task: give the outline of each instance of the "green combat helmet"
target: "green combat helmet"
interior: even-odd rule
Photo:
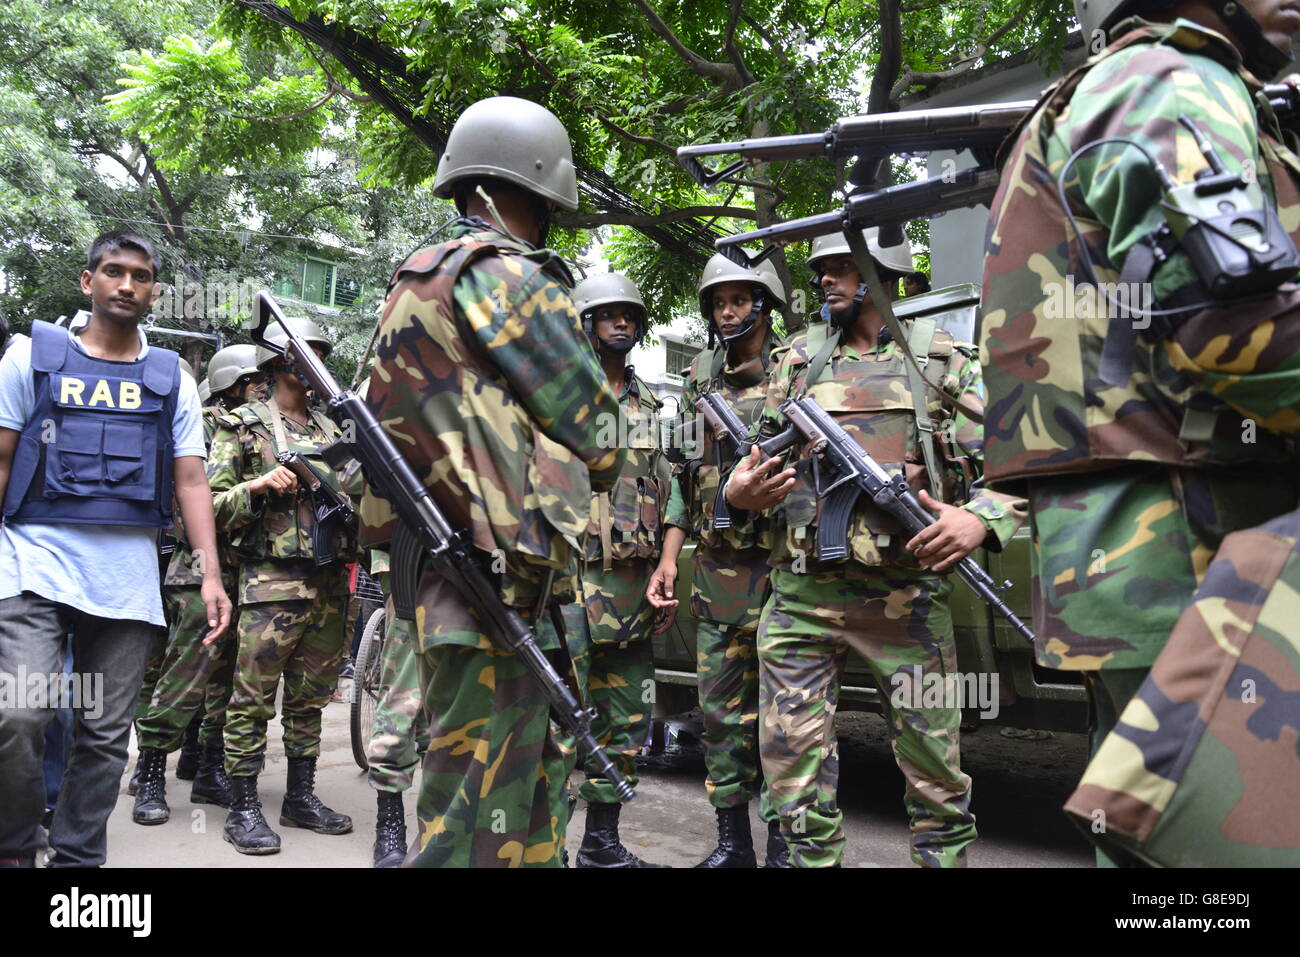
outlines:
[[[179,364],[182,371],[189,375],[191,379],[196,379],[194,368],[184,357],[178,357]]]
[[[222,393],[235,384],[240,377],[258,372],[258,347],[251,344],[236,344],[221,349],[210,359],[208,367],[208,383],[213,392]]]
[[[882,247],[879,240],[879,231],[877,227],[867,227],[862,233],[871,256],[880,269],[882,281],[894,280],[914,269],[910,243],[905,234],[900,244]],[[830,256],[848,256],[852,254],[847,238],[842,232],[816,237],[812,242],[807,264],[812,271],[812,286],[820,294],[822,272],[816,264]],[[851,307],[833,318],[828,307],[824,305],[821,310],[821,317],[835,326],[843,328],[855,321],[868,294],[866,282],[861,280],[854,295]]]
[[[572,211],[578,208],[576,180],[569,137],[563,123],[547,109],[536,103],[516,97],[490,97],[474,103],[461,114],[449,134],[444,152],[439,162],[434,188],[438,198],[452,198],[456,183],[481,178],[492,178],[506,181],[545,199],[552,205]]]
[[[882,269],[890,273],[901,275],[913,271],[912,253],[909,241],[905,235],[901,244],[883,247],[879,243],[879,231],[877,227],[869,227],[861,232],[872,257]],[[829,256],[840,255],[852,255],[846,235],[842,233],[834,233],[816,237],[812,242],[807,264],[817,272],[814,263]]]
[[[199,382],[197,388],[199,400],[201,404],[206,405],[209,401],[211,397],[211,389],[209,379],[206,378]]]
[[[611,272],[588,277],[576,286],[571,295],[576,310],[581,318],[584,331],[590,336],[594,337],[595,314],[598,307],[618,303],[628,304],[635,307],[634,313],[637,330],[632,342],[628,343],[626,349],[615,349],[615,351],[628,351],[643,339],[648,330],[645,304],[635,283],[624,275]]]
[[[305,317],[288,317],[288,321],[297,335],[308,343],[320,345],[323,349],[323,354],[327,357],[332,349],[332,344],[326,337],[320,326],[314,321]],[[280,357],[269,349],[256,346],[256,366],[260,369],[265,369]],[[284,346],[287,341],[287,334],[277,325],[266,334],[266,340],[277,346]]]
[[[722,254],[716,254],[707,262],[698,287],[698,299],[702,316],[709,327],[709,345],[711,349],[715,336],[726,343],[740,339],[750,331],[766,308],[776,311],[784,310],[787,301],[785,289],[772,263],[766,259],[755,267],[745,267],[733,262]],[[761,290],[754,298],[754,305],[736,332],[730,336],[723,337],[714,320],[711,302],[711,291],[715,286],[730,282],[744,282],[756,286]]]
[[[1265,37],[1259,24],[1242,3],[1237,0],[1209,0],[1209,6],[1219,15],[1241,44],[1243,63],[1259,79],[1266,82],[1275,76],[1291,59],[1290,55],[1273,46]],[[1081,26],[1085,44],[1100,31],[1105,31],[1128,16],[1145,16],[1152,12],[1173,5],[1174,0],[1074,0],[1076,17]]]

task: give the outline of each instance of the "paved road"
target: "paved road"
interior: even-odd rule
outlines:
[[[282,839],[281,854],[258,858],[240,855],[221,839],[224,810],[189,804],[189,784],[174,779],[175,755],[169,765],[168,795],[173,817],[164,825],[143,828],[130,820],[131,801],[124,788],[109,824],[109,867],[369,867],[375,817],[375,798],[351,757],[346,704],[333,704],[325,710],[323,753],[319,763],[317,794],[334,809],[353,815],[355,826],[351,835],[329,836],[276,826],[285,780],[285,763],[278,739],[279,725],[274,723],[267,765],[260,779],[262,802]],[[1083,769],[1086,745],[1082,735],[1058,734],[1047,740],[1009,739],[990,726],[963,738],[963,766],[974,778],[974,804],[982,839],[969,852],[972,867],[1089,866],[1092,855],[1058,810]],[[909,867],[907,822],[902,805],[903,780],[890,757],[883,721],[875,715],[849,714],[836,719],[841,737],[841,802],[846,816],[846,867]],[[637,801],[623,812],[624,842],[645,859],[678,867],[692,866],[714,847],[714,816],[704,797],[702,758],[689,749],[665,766],[644,770]],[[571,849],[581,840],[584,814],[580,807],[569,829]],[[408,829],[414,834],[414,794],[407,793]],[[766,833],[755,813],[753,823],[756,844]]]

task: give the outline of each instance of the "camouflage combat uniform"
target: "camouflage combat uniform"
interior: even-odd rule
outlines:
[[[1116,282],[1132,254],[1164,219],[1156,179],[1137,149],[1114,145],[1097,148],[1075,164],[1066,185],[1081,236],[1072,231],[1057,198],[1057,176],[1074,150],[1102,136],[1128,136],[1152,153],[1180,184],[1208,165],[1178,116],[1194,119],[1231,170],[1254,173],[1294,238],[1300,242],[1300,162],[1283,146],[1274,116],[1251,101],[1260,84],[1241,66],[1239,54],[1217,35],[1187,21],[1154,25],[1134,18],[1111,29],[1111,46],[1053,86],[1012,141],[987,232],[982,346],[989,397],[986,422],[987,476],[996,487],[1028,494],[1033,532],[1034,617],[1039,665],[1085,672],[1094,708],[1094,752],[1160,652],[1227,532],[1257,525],[1295,507],[1297,486],[1290,442],[1272,433],[1294,433],[1300,420],[1300,297],[1293,291],[1182,314],[1174,322],[1153,316],[1150,328],[1138,333],[1123,375],[1101,374],[1108,343],[1134,321],[1099,300],[1083,277],[1078,244],[1086,241],[1100,282]],[[1154,307],[1192,306],[1209,299],[1185,253],[1176,248],[1151,276]]]
[[[585,529],[592,492],[609,490],[622,468],[623,452],[603,448],[597,433],[602,421],[617,420],[618,406],[569,301],[570,276],[548,251],[533,251],[489,228],[461,223],[453,240],[412,254],[394,275],[381,324],[367,402],[455,526],[466,529],[499,579],[503,599],[531,623],[545,582],[552,582],[550,600],[572,602],[577,540]],[[431,741],[424,762],[418,808],[419,831],[407,862],[417,866],[560,866],[568,815],[563,750],[550,731],[548,703],[515,654],[497,648],[459,594],[428,568],[420,578],[414,637]],[[362,510],[366,545],[390,540],[395,522],[388,504],[367,491]],[[544,652],[563,651],[549,616],[543,615],[535,636]]]
[[[338,428],[321,412],[313,409],[305,428],[291,421],[266,402],[254,401],[220,417],[207,468],[217,524],[228,536],[232,551],[241,558],[236,578],[239,606],[235,676],[225,727],[226,773],[233,777],[259,774],[267,742],[267,723],[275,714],[276,687],[284,675],[283,717],[285,754],[291,758],[316,758],[320,753],[321,711],[331,698],[347,651],[344,630],[345,605],[348,599],[347,555],[341,548],[338,560],[321,568],[315,565],[311,533],[316,521],[310,498],[304,494],[249,496],[248,483],[275,468],[278,443],[272,417],[279,414],[289,450],[298,451],[336,488],[337,478],[320,453],[340,435]]]
[[[422,703],[422,689],[419,680],[413,623],[397,618],[391,596],[385,606],[383,654],[381,658],[380,697],[376,704],[373,729],[367,749],[368,779],[370,786],[376,790],[400,793],[410,788],[419,759],[429,745],[429,725]],[[388,555],[380,549],[371,550],[371,574],[389,594]],[[362,680],[359,670],[355,680]]]
[[[203,715],[198,740],[204,749],[222,748],[225,713],[232,686],[236,643],[232,627],[212,645],[205,647],[201,641],[208,630],[206,608],[201,595],[202,573],[187,542],[178,512],[174,533],[177,545],[163,579],[163,595],[169,629],[167,644],[154,687],[135,721],[139,747],[173,751],[180,747],[185,730],[196,713]],[[204,439],[210,449],[219,417],[226,411],[217,405],[203,408]],[[237,596],[233,564],[228,553],[221,556],[223,585],[229,595]],[[218,548],[223,548],[224,536],[218,535]],[[239,612],[232,610],[232,622]]]
[[[616,423],[606,423],[601,435],[607,448],[627,448],[626,464],[612,490],[593,495],[585,538],[581,573],[582,603],[564,607],[566,632],[583,696],[598,713],[591,731],[632,787],[636,785],[635,756],[646,739],[653,701],[654,667],[651,631],[655,613],[644,592],[661,550],[661,516],[667,500],[668,468],[661,449],[659,403],[650,387],[636,377],[629,365]],[[616,804],[620,799],[607,779],[589,771],[578,795],[589,803]]]
[[[953,628],[947,601],[952,582],[915,565],[894,521],[860,499],[848,527],[849,558],[838,562],[820,561],[816,551],[822,506],[813,492],[808,458],[802,458],[794,488],[775,511],[781,525],[771,557],[773,593],[764,610],[758,636],[760,671],[760,744],[763,768],[794,865],[807,867],[839,865],[843,855],[842,814],[837,805],[838,753],[833,721],[847,655],[851,649],[862,655],[881,693],[894,754],[906,781],[905,802],[911,821],[913,861],[924,866],[961,866],[977,828],[970,807],[971,779],[959,769],[959,707],[925,707],[920,685],[931,675],[955,675],[957,667]],[[891,340],[862,355],[840,342],[814,384],[807,384],[807,366],[827,336],[827,324],[817,323],[777,353],[763,418],[763,434],[775,434],[785,424],[777,409],[788,396],[809,395],[888,471],[903,469],[913,487],[926,487],[912,401],[900,349]],[[980,471],[982,430],[959,412],[955,416],[927,389],[928,406],[943,463],[944,501],[962,502]],[[935,330],[927,343],[911,342],[917,356],[926,357],[926,377],[974,409],[982,408],[981,371],[971,346],[955,343],[944,330]],[[981,518],[1000,548],[1021,524],[1023,512],[1011,498],[983,492],[964,507]]]
[[[764,516],[720,530],[713,526],[715,498],[721,479],[735,462],[729,447],[706,430],[675,480],[664,524],[681,527],[696,543],[693,559],[690,612],[697,620],[697,684],[703,719],[707,793],[712,806],[722,809],[746,805],[758,794],[760,816],[765,822],[777,819],[761,771],[758,748],[759,671],[756,644],[759,616],[769,592],[769,556],[773,542],[769,519]],[[699,396],[708,390],[719,393],[747,426],[756,427],[766,398],[771,349],[777,341],[771,336],[758,356],[736,367],[726,364],[724,349],[705,351],[693,361],[684,386],[683,408],[689,417]]]

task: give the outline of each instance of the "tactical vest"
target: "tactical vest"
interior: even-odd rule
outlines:
[[[1049,88],[1020,129],[1006,143],[1013,143],[991,211],[986,249],[982,351],[989,398],[985,418],[986,477],[1002,491],[1023,492],[1026,477],[1104,470],[1122,463],[1159,463],[1170,466],[1202,467],[1287,462],[1290,458],[1283,440],[1260,429],[1253,442],[1242,442],[1242,416],[1198,389],[1168,363],[1161,343],[1139,333],[1127,383],[1116,386],[1103,382],[1099,371],[1110,324],[1104,308],[1081,308],[1067,277],[1084,275],[1078,256],[1078,237],[1067,223],[1043,143],[1089,70],[1121,50],[1166,39],[1171,47],[1188,51],[1188,64],[1194,69],[1207,36],[1184,26],[1146,25],[1133,30]],[[1278,140],[1276,122],[1270,111],[1263,118],[1255,164],[1266,192],[1275,197],[1293,238],[1300,242],[1300,163]],[[1209,77],[1211,87],[1239,102],[1238,115],[1252,108],[1245,89],[1227,90]],[[1113,282],[1119,275],[1098,265],[1098,279]],[[1090,224],[1085,214],[1079,214],[1079,224]],[[1048,290],[1064,290],[1054,298]]]
[[[755,515],[749,522],[732,524],[729,528],[717,529],[714,525],[714,508],[719,484],[735,463],[735,456],[729,442],[720,442],[693,408],[684,408],[683,416],[693,419],[694,450],[685,466],[694,473],[687,485],[692,537],[704,548],[730,547],[735,549],[772,548],[772,522],[767,515]],[[701,352],[693,362],[689,373],[686,391],[688,401],[697,395],[713,392],[723,397],[744,424],[755,433],[767,398],[767,374],[771,364],[769,342],[760,353],[758,368],[741,371],[721,368],[720,362],[725,362],[725,347]],[[715,365],[720,366],[717,373],[712,372]]]
[[[242,559],[309,560],[314,558],[311,533],[317,523],[310,496],[298,490],[288,494],[265,493],[261,520],[232,531],[229,535],[230,546]],[[265,474],[277,467],[276,455],[283,451],[295,451],[302,455],[334,489],[339,489],[338,477],[323,457],[323,449],[340,435],[337,426],[317,409],[310,410],[309,421],[327,438],[323,442],[307,440],[295,431],[283,430],[283,442],[276,434],[284,426],[275,422],[279,412],[266,402],[254,401],[218,418],[218,424],[232,429],[245,428],[252,436],[257,475]]]
[[[812,397],[858,444],[892,475],[903,471],[913,488],[935,492],[928,481],[918,438],[916,415],[902,353],[893,344],[857,359],[844,358],[841,345],[810,382],[810,365],[829,333],[826,323],[816,323],[793,341],[785,361],[795,366],[790,381],[791,395]],[[807,561],[818,560],[817,533],[824,501],[815,494],[812,459],[804,456],[798,461],[795,485],[778,510],[784,515],[785,537],[774,549],[772,565],[783,564],[802,554]],[[864,565],[914,565],[906,555],[897,522],[862,497],[853,512],[848,529],[849,557]],[[932,366],[964,363],[966,355],[958,351],[950,334],[930,326],[924,330],[926,342],[909,337],[915,355],[924,362],[927,378],[940,380]],[[950,461],[956,457],[940,436],[948,435],[943,426],[951,417],[949,409],[927,391],[928,409],[934,422],[941,461]],[[956,496],[953,470],[944,469],[942,497],[951,503]]]
[[[668,479],[665,459],[661,447],[661,425],[658,413],[661,404],[647,385],[634,375],[632,384],[620,403],[619,435],[602,436],[604,448],[625,447],[628,452],[624,467],[612,491],[593,494],[583,553],[587,561],[600,563],[608,571],[613,561],[656,558],[660,550],[663,511],[667,504]]]
[[[395,436],[397,445],[454,527],[468,531],[478,549],[505,556],[501,592],[506,601],[530,607],[537,588],[520,575],[520,561],[571,573],[581,536],[588,526],[592,496],[588,469],[571,451],[546,436],[494,366],[481,354],[475,337],[458,313],[452,293],[461,273],[479,258],[495,255],[523,259],[523,255],[485,241],[461,238],[416,252],[396,270],[389,286],[410,275],[428,276],[432,312],[443,321],[430,323],[430,335],[421,335],[418,348],[429,350],[456,375],[462,393],[489,397],[495,417],[466,420],[462,409],[429,408],[430,421],[420,421]],[[379,546],[391,541],[397,520],[390,505],[367,489],[360,510],[362,545]],[[424,391],[424,384],[397,365],[374,370],[367,398],[371,410],[384,422],[384,397],[399,390]],[[485,428],[517,438],[508,455],[483,457],[486,450],[474,448],[473,430]],[[444,428],[456,432],[456,453],[450,456],[441,436]]]
[[[4,502],[5,521],[171,528],[173,469],[173,427],[181,378],[177,353],[151,346],[143,360],[120,362],[90,357],[73,343],[70,331],[39,320],[32,327],[31,360],[36,404],[19,437]]]

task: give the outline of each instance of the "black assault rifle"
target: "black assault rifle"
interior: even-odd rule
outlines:
[[[347,536],[353,535],[357,527],[357,516],[349,498],[335,489],[299,452],[285,450],[276,456],[278,463],[293,472],[298,482],[299,489],[307,492],[311,499],[316,520],[312,533],[313,551],[317,567],[332,564],[338,558],[336,534]]]
[[[479,551],[465,531],[452,527],[425,487],[357,393],[342,390],[318,356],[290,327],[273,296],[261,290],[254,299],[252,338],[256,343],[288,359],[326,404],[326,413],[343,430],[344,436],[327,451],[326,459],[337,469],[351,457],[361,461],[372,490],[390,502],[397,515],[397,530],[392,543],[393,594],[400,618],[413,619],[420,568],[424,558],[431,562],[442,578],[456,588],[498,646],[517,655],[544,692],[560,725],[573,735],[580,749],[589,756],[597,771],[611,782],[623,803],[633,799],[634,791],[593,738],[589,725],[596,712],[583,708],[535,642],[533,634],[518,612],[506,605],[480,562]],[[283,348],[266,340],[264,333],[273,318],[288,336]]]
[[[1027,101],[853,116],[840,119],[827,130],[814,133],[754,138],[734,142],[679,147],[678,161],[698,183],[708,189],[722,182],[738,182],[735,178],[751,164],[822,157],[832,160],[839,173],[848,160],[856,160],[846,177],[851,190],[842,209],[717,239],[716,249],[740,265],[754,266],[783,245],[841,231],[880,226],[883,246],[900,243],[902,224],[914,219],[931,218],[954,209],[985,205],[992,199],[1001,177],[994,163],[998,147],[1037,103]],[[875,190],[870,189],[885,158],[898,154],[918,155],[944,149],[972,151],[978,166],[949,175]],[[1266,86],[1263,93],[1279,118],[1290,118],[1300,111],[1300,92],[1286,83]],[[741,158],[716,171],[704,166],[701,157],[736,154]],[[752,258],[739,247],[750,242],[763,242],[767,248]]]
[[[891,476],[811,398],[788,399],[779,409],[799,436],[812,443],[815,492],[825,498],[818,530],[818,559],[833,560],[847,557],[848,527],[852,512],[860,496],[865,493],[878,508],[898,521],[909,539],[937,520],[917,498],[901,475]],[[1035,634],[1002,600],[1000,593],[1011,586],[1010,580],[998,585],[979,564],[968,555],[952,569],[990,608],[1002,616],[1031,644],[1037,640]],[[820,479],[821,466],[829,470],[830,483],[821,488]],[[769,441],[783,440],[784,433]]]
[[[754,443],[743,423],[723,397],[715,392],[708,392],[696,399],[696,409],[703,417],[708,427],[719,441],[726,440],[733,447],[736,462],[750,455]],[[724,493],[730,469],[721,477],[714,503],[714,528],[729,528],[732,524]],[[798,435],[788,429],[780,435],[758,444],[765,457],[776,456],[798,440]]]

